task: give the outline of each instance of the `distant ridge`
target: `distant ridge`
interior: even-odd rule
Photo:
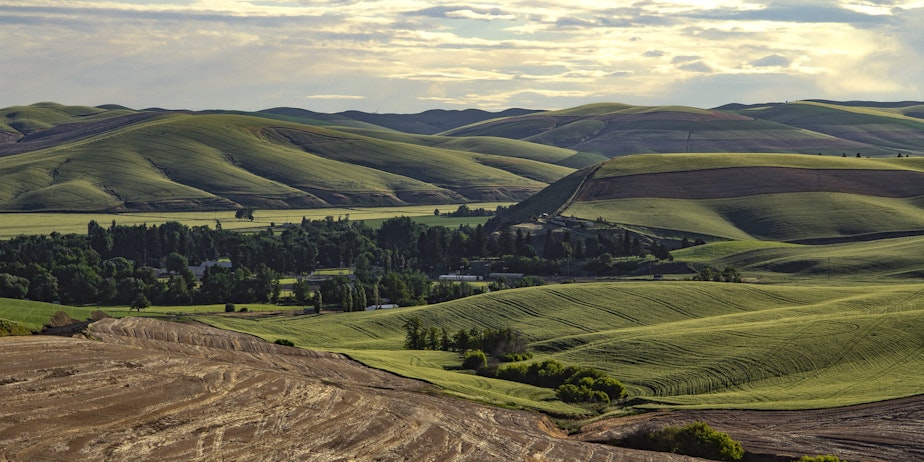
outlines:
[[[475,109],[457,110],[430,110],[417,114],[387,114],[369,113],[357,111],[345,111],[337,114],[352,119],[407,133],[432,135],[463,126],[492,119],[520,116],[540,112],[536,110],[520,109],[515,108],[499,112],[489,112]]]

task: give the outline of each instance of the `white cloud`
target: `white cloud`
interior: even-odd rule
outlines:
[[[254,109],[297,104],[307,99],[315,110],[374,109],[384,103],[390,112],[411,112],[441,105],[501,108],[505,106],[557,107],[603,100],[716,106],[758,94],[770,100],[793,100],[793,88],[771,83],[782,80],[805,90],[805,98],[852,99],[924,99],[924,31],[924,3],[920,0],[875,1],[650,0],[617,6],[596,0],[575,0],[564,4],[526,0],[502,3],[438,0],[100,0],[6,0],[0,3],[0,40],[15,45],[0,48],[0,106],[54,100],[84,104],[118,103],[130,106]],[[695,93],[676,91],[680,88],[696,88]]]

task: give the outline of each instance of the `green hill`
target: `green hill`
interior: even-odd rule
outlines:
[[[0,186],[0,211],[93,211],[223,209],[245,206],[264,208],[317,207],[337,205],[388,205],[456,203],[476,201],[518,201],[573,171],[569,168],[522,156],[463,151],[373,138],[323,127],[236,114],[193,114],[173,112],[135,112],[118,109],[107,117],[105,108],[34,107],[5,109],[6,119],[16,121],[25,116],[51,127],[36,133],[17,132],[18,143],[0,143],[0,172],[5,180]]]
[[[481,122],[448,131],[443,135],[462,136],[497,136],[528,141],[611,157],[647,153],[740,152],[826,154],[860,153],[864,156],[893,157],[899,152],[924,154],[924,121],[910,116],[919,112],[912,105],[899,108],[867,108],[833,103],[803,102],[791,104],[771,104],[749,106],[731,105],[709,110],[689,107],[669,106],[648,107],[619,104],[596,104],[563,110],[538,113]]]
[[[669,235],[703,235],[726,239],[782,241],[853,237],[880,234],[924,231],[924,158],[863,159],[821,156],[770,154],[676,154],[672,155],[640,155],[614,159],[582,174],[583,178],[568,177],[552,185],[529,200],[512,208],[509,215],[497,220],[509,224],[526,221],[526,216],[550,213],[592,220],[600,219],[630,228],[656,230]]]
[[[524,333],[537,360],[552,358],[565,363],[596,367],[627,383],[633,402],[650,406],[679,406],[765,409],[831,407],[924,393],[924,359],[920,323],[924,321],[921,285],[841,286],[766,286],[693,282],[621,282],[546,286],[497,292],[430,306],[373,312],[255,321],[232,318],[202,318],[206,322],[224,328],[254,333],[268,339],[289,338],[301,347],[343,351],[368,364],[434,382],[450,392],[477,399],[562,411],[547,400],[552,392],[443,369],[459,362],[457,353],[403,351],[404,322],[417,315],[424,324],[445,327],[452,333],[459,329],[511,327]]]

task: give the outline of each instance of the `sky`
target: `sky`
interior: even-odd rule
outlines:
[[[731,103],[749,104],[810,99],[897,101],[924,99],[924,0],[642,0],[638,1],[586,0],[429,1],[411,0],[0,0],[0,108],[46,101],[77,105],[118,104],[134,108],[257,110],[285,106],[328,112],[351,110],[386,113],[414,113],[429,109],[562,109],[591,103],[612,102],[642,105],[680,105],[709,108]]]

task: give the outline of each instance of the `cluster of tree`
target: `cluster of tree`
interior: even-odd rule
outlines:
[[[323,285],[317,298],[306,283],[296,284],[294,297],[299,304],[322,298],[329,303],[343,303],[347,310],[363,308],[380,299],[404,306],[436,302],[477,294],[480,290],[465,284],[443,284],[431,291],[430,277],[458,269],[470,268],[473,261],[490,261],[491,268],[534,275],[551,275],[583,269],[592,274],[608,274],[628,269],[615,258],[667,249],[661,244],[645,246],[628,232],[601,233],[578,240],[567,231],[538,237],[518,229],[489,234],[482,225],[450,227],[421,225],[406,217],[389,218],[376,230],[360,222],[329,216],[320,220],[303,219],[299,225],[285,225],[281,231],[270,228],[259,232],[243,233],[170,222],[159,225],[102,225],[91,220],[86,235],[52,233],[40,236],[21,236],[0,242],[0,295],[71,304],[131,304],[141,292],[150,303],[167,304],[277,301],[279,294],[277,276],[281,274],[307,274],[319,267],[354,267],[354,281],[336,279]],[[212,266],[199,283],[186,267],[221,258],[230,259],[231,269]],[[496,282],[492,290],[538,282],[536,278],[514,284],[509,281]],[[158,279],[154,268],[167,268],[167,280]]]
[[[730,461],[738,461],[743,459],[744,451],[740,443],[732,439],[728,434],[714,430],[705,423],[696,421],[682,427],[676,426],[669,426],[657,430],[643,427],[629,434],[616,442],[618,446],[662,452],[668,452],[713,460]]]
[[[519,332],[510,328],[481,330],[475,327],[468,329],[460,329],[453,334],[445,327],[440,327],[432,325],[425,326],[419,318],[415,316],[407,320],[403,326],[406,331],[405,348],[415,350],[428,350],[457,351],[461,353],[472,351],[479,351],[483,356],[486,352],[499,360],[525,357],[526,351],[526,338]]]
[[[546,360],[529,364],[512,364],[498,369],[492,374],[496,378],[530,384],[536,386],[556,389],[556,396],[564,402],[581,403],[595,403],[606,404],[626,397],[625,387],[617,380],[596,369],[576,366],[565,366],[554,360]]]
[[[692,280],[719,282],[729,282],[738,283],[742,282],[742,278],[738,269],[730,266],[725,267],[721,272],[712,267],[706,266],[697,272],[697,274],[693,276]]]
[[[434,210],[434,215],[441,215],[451,217],[488,217],[493,216],[497,213],[503,212],[506,208],[499,205],[495,212],[482,208],[471,209],[466,204],[462,204],[453,212],[441,214],[438,209]]]

